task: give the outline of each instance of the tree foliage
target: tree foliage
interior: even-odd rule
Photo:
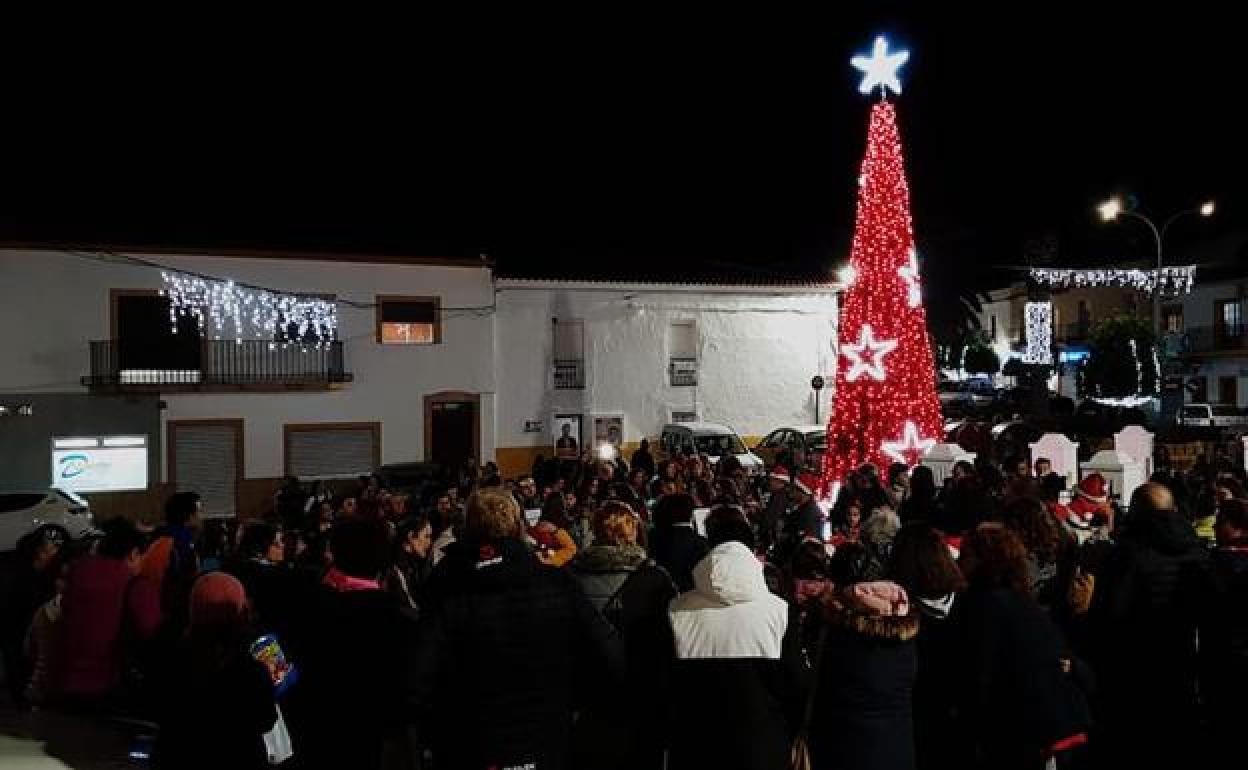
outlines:
[[[1089,344],[1090,356],[1083,370],[1083,385],[1086,395],[1094,397],[1113,398],[1156,394],[1158,386],[1154,352],[1155,338],[1148,322],[1128,317],[1119,317],[1097,324]]]

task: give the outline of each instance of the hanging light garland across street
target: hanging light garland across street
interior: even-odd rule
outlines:
[[[1196,265],[1162,267],[1158,269],[1091,268],[1079,269],[1057,268],[1031,268],[1030,277],[1036,284],[1053,288],[1069,288],[1111,286],[1128,287],[1139,291],[1175,294],[1190,293],[1194,284]]]

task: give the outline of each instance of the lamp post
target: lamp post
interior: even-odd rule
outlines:
[[[1133,200],[1131,205],[1125,205],[1119,197],[1109,199],[1098,205],[1097,209],[1102,221],[1109,222],[1118,220],[1123,216],[1134,218],[1146,224],[1154,236],[1156,249],[1156,279],[1153,290],[1152,305],[1152,314],[1154,333],[1158,341],[1161,336],[1160,298],[1161,277],[1160,273],[1163,267],[1163,245],[1166,232],[1173,223],[1184,215],[1197,214],[1206,218],[1212,216],[1215,210],[1215,203],[1211,200],[1203,203],[1197,207],[1178,211],[1165,220],[1159,229],[1151,218],[1135,210]]]

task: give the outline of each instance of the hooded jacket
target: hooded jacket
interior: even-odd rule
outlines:
[[[504,767],[532,763],[541,769],[567,767],[574,711],[594,692],[614,692],[613,681],[619,672],[618,643],[610,626],[592,609],[567,571],[545,568],[519,539],[476,542],[461,540],[451,545],[430,578],[416,641],[414,691],[439,767],[462,768]]]
[[[1217,604],[1209,616],[1209,621],[1202,630],[1201,651],[1204,674],[1201,689],[1210,705],[1211,717],[1219,728],[1214,731],[1239,739],[1238,732],[1232,728],[1222,729],[1242,719],[1243,697],[1248,690],[1248,539],[1220,545],[1213,555],[1214,570],[1218,587]]]
[[[693,569],[694,589],[672,600],[668,610],[676,656],[672,678],[673,738],[669,768],[716,768],[720,770],[780,770],[788,767],[790,743],[800,716],[807,673],[800,649],[798,624],[792,621],[788,604],[768,591],[760,561],[746,546],[734,541],[715,546]]]
[[[917,669],[915,639],[919,630],[919,618],[900,588],[888,583],[863,585],[893,587],[902,600],[889,609],[867,606],[842,593],[829,601],[824,616],[827,629],[816,685],[815,706],[811,732],[811,756],[815,768],[850,767],[863,770],[912,770],[914,763],[912,692]]]

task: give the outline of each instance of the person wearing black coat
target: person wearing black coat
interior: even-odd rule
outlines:
[[[999,526],[985,524],[962,541],[960,566],[970,588],[958,599],[959,653],[959,719],[970,744],[963,746],[968,766],[989,770],[1041,770],[1051,756],[1087,743],[1090,720],[1085,697],[1071,672],[1074,667],[1057,627],[1031,595],[1027,549],[1015,532]]]
[[[381,766],[384,743],[399,739],[415,715],[406,697],[410,689],[410,658],[415,624],[403,613],[395,598],[381,587],[380,579],[388,554],[386,525],[378,520],[347,519],[335,525],[329,536],[333,563],[292,633],[287,654],[299,670],[299,677],[288,697],[288,720],[299,768],[332,770],[348,767],[372,770]]]
[[[1097,577],[1090,614],[1096,668],[1104,699],[1098,716],[1104,724],[1107,756],[1126,765],[1146,763],[1168,766],[1187,761],[1198,734],[1197,636],[1201,619],[1215,593],[1209,557],[1190,524],[1175,508],[1174,498],[1164,486],[1150,482],[1137,488],[1116,543]]]
[[[650,554],[657,564],[666,570],[681,592],[692,590],[694,586],[692,572],[694,567],[707,553],[708,547],[705,539],[695,531],[693,523],[694,500],[691,496],[684,494],[672,494],[660,498],[654,512],[655,529],[649,541]]]
[[[285,641],[292,631],[293,617],[301,606],[300,599],[296,594],[297,582],[295,573],[283,565],[284,546],[280,530],[267,522],[252,522],[246,525],[239,543],[237,558],[227,562],[223,570],[235,577],[244,585],[248,597],[255,627],[263,633],[273,633]]]
[[[1248,691],[1248,501],[1233,499],[1220,503],[1216,526],[1217,546],[1213,554],[1213,567],[1217,588],[1217,596],[1202,632],[1201,643],[1202,671],[1201,690],[1207,704],[1213,744],[1219,748],[1218,757],[1238,757],[1238,745],[1242,739],[1243,699]]]
[[[421,711],[423,730],[430,740],[438,769],[467,770],[531,765],[542,770],[561,770],[569,766],[574,711],[588,704],[590,696],[614,693],[621,668],[618,642],[610,625],[586,600],[566,570],[543,566],[521,540],[521,513],[513,497],[500,490],[481,490],[468,499],[464,537],[450,546],[431,576],[415,644],[414,698]]]
[[[626,686],[621,692],[600,701],[577,721],[576,768],[661,769],[666,741],[663,705],[668,699],[668,680],[672,654],[672,639],[666,613],[668,604],[677,592],[671,578],[636,543],[640,522],[630,508],[622,503],[609,502],[594,515],[594,544],[578,553],[568,568],[592,606],[615,627],[623,639]]]

